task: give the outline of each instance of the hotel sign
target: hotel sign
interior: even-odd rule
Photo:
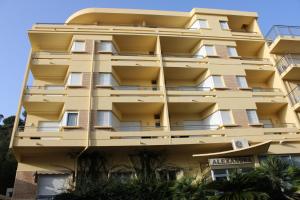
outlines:
[[[208,162],[209,160],[209,165],[212,166],[230,165],[246,164],[250,164],[254,162],[253,161],[251,157],[234,157],[232,158],[219,158],[209,159]]]

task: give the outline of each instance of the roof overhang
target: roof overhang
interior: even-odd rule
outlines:
[[[226,157],[246,156],[253,155],[262,154],[267,153],[270,145],[272,141],[265,141],[267,142],[259,143],[254,145],[248,146],[250,147],[240,149],[224,151],[223,152],[219,152],[203,154],[193,154],[193,157],[196,157],[201,159],[202,160],[206,160],[211,158]]]

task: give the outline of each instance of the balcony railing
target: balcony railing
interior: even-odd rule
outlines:
[[[116,127],[112,127],[112,130],[118,132],[136,131],[162,131],[167,127],[161,126],[120,126]]]
[[[33,86],[30,85],[26,86],[26,88],[27,90],[34,89],[51,90],[64,90],[65,88],[65,86],[63,85],[56,85],[40,86]]]
[[[294,128],[296,127],[295,124],[291,123],[281,123],[279,124],[263,124],[262,128],[263,127],[264,128]]]
[[[300,26],[292,26],[278,25],[274,25],[266,35],[265,37],[266,39],[269,43],[270,44],[279,36],[290,36],[294,37],[296,36],[300,36]]]
[[[300,65],[300,55],[286,54],[288,55],[285,55],[278,60],[276,64],[276,67],[279,73],[281,74],[285,71],[291,66],[295,66]]]
[[[171,129],[172,131],[183,130],[216,130],[221,126],[217,125],[171,125]]]
[[[298,86],[294,88],[288,95],[289,98],[292,104],[293,105],[294,105],[300,102],[300,87]]]
[[[124,85],[120,86],[112,86],[111,88],[114,90],[147,90],[158,91],[162,88],[159,86],[134,86],[127,85]]]
[[[170,91],[211,91],[211,88],[209,87],[205,87],[189,86],[167,86],[166,89]]]
[[[258,88],[254,87],[256,88],[252,88],[252,92],[281,92],[281,89],[277,88]]]

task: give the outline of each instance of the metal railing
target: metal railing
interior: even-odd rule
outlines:
[[[151,28],[156,29],[160,28],[167,29],[177,29],[194,30],[201,30],[197,28],[175,27],[164,27],[155,25],[151,25],[133,24],[90,24],[72,23],[37,23],[34,25],[61,25],[70,26],[74,25],[79,26],[91,26],[102,27],[109,26],[120,27],[124,27],[147,28]]]
[[[111,88],[114,90],[147,90],[158,91],[162,88],[159,86],[136,86],[126,85],[123,85],[119,86],[112,86]]]
[[[211,88],[209,87],[205,87],[189,86],[167,86],[166,89],[170,91],[211,91]]]
[[[296,127],[294,123],[281,123],[279,124],[263,124],[262,127],[265,128],[294,128]]]
[[[32,89],[36,89],[51,90],[63,90],[65,89],[65,85],[53,85],[41,86],[37,86],[27,85],[26,88],[28,90]]]
[[[254,87],[256,88],[252,88],[252,92],[282,92],[281,89],[277,88],[262,88]]]
[[[300,55],[298,54],[287,54],[283,56],[276,62],[276,67],[279,73],[281,74],[285,71],[291,66],[293,65],[294,66],[300,65]]]
[[[185,54],[168,53],[163,53],[162,56],[163,57],[171,57],[178,58],[176,57],[181,58],[196,58],[201,59],[205,58],[205,57],[201,55]]]
[[[294,105],[300,102],[300,87],[299,86],[295,87],[291,92],[289,92],[287,96],[288,96],[292,104],[293,105]]]
[[[112,130],[118,132],[136,131],[138,132],[139,131],[162,131],[167,127],[163,126],[122,126],[114,127],[113,125]]]
[[[244,57],[240,57],[240,60],[253,61],[271,61],[267,58],[263,58],[253,57],[248,57],[242,56]]]
[[[171,125],[170,127],[172,131],[183,130],[216,130],[221,126],[217,125]]]
[[[279,36],[290,36],[294,37],[296,36],[300,36],[300,26],[294,26],[278,25],[274,25],[269,31],[266,35],[265,38],[269,43],[270,44]]]

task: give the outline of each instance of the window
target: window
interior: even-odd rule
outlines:
[[[199,19],[197,20],[192,24],[191,29],[198,29],[205,28],[209,28],[208,23],[208,21],[204,19]]]
[[[199,57],[203,58],[202,57],[210,56],[214,56],[218,55],[216,53],[215,47],[212,45],[204,45],[196,52],[194,57]]]
[[[97,48],[98,52],[110,53],[114,54],[118,53],[117,52],[112,41],[101,41],[97,43],[99,44],[98,45]]]
[[[214,169],[212,170],[211,171],[212,178],[214,181],[223,180],[228,180],[229,178],[229,173],[227,169]]]
[[[52,199],[56,195],[66,191],[68,188],[69,187],[68,182],[68,175],[38,175],[37,192],[37,199]]]
[[[238,57],[238,53],[237,52],[236,47],[229,46],[227,47],[228,55],[231,57]]]
[[[86,45],[85,41],[74,41],[72,45],[71,51],[74,52],[85,52],[86,46]]]
[[[120,122],[118,118],[111,112],[113,111],[97,111],[97,125],[103,127],[112,127],[119,128],[120,126]]]
[[[64,125],[62,126],[78,126],[78,117],[79,113],[77,112],[66,112],[64,115],[62,124]]]
[[[206,55],[209,56],[215,56],[216,55],[216,51],[214,46],[212,45],[206,45],[204,46],[206,53]]]
[[[128,171],[114,171],[116,172],[111,172],[110,175],[109,179],[110,177],[113,180],[120,182],[122,182],[122,183],[127,181],[134,177],[134,172]]]
[[[233,124],[232,115],[231,117],[231,112],[228,110],[221,110],[220,112],[223,126],[224,125],[229,125]]]
[[[82,84],[82,73],[75,72],[71,72],[69,75],[68,79],[68,83],[66,83],[70,86],[81,86]]]
[[[229,30],[229,26],[227,21],[220,21],[220,23],[221,29],[225,30]]]
[[[60,122],[58,121],[40,121],[38,124],[38,131],[45,132],[59,132],[60,124]]]
[[[177,175],[180,171],[181,170],[171,169],[158,169],[156,173],[156,177],[157,175],[159,179],[163,181],[173,181],[177,179]]]
[[[242,88],[248,88],[247,80],[246,80],[245,76],[236,76],[236,79],[239,87]]]
[[[256,110],[252,109],[250,110],[246,110],[249,123],[250,124],[259,124],[259,121]]]
[[[213,75],[212,78],[214,87],[216,88],[220,88],[225,87],[221,76],[217,75]]]
[[[98,74],[97,85],[102,86],[117,86],[118,84],[117,82],[111,73],[100,73]]]

